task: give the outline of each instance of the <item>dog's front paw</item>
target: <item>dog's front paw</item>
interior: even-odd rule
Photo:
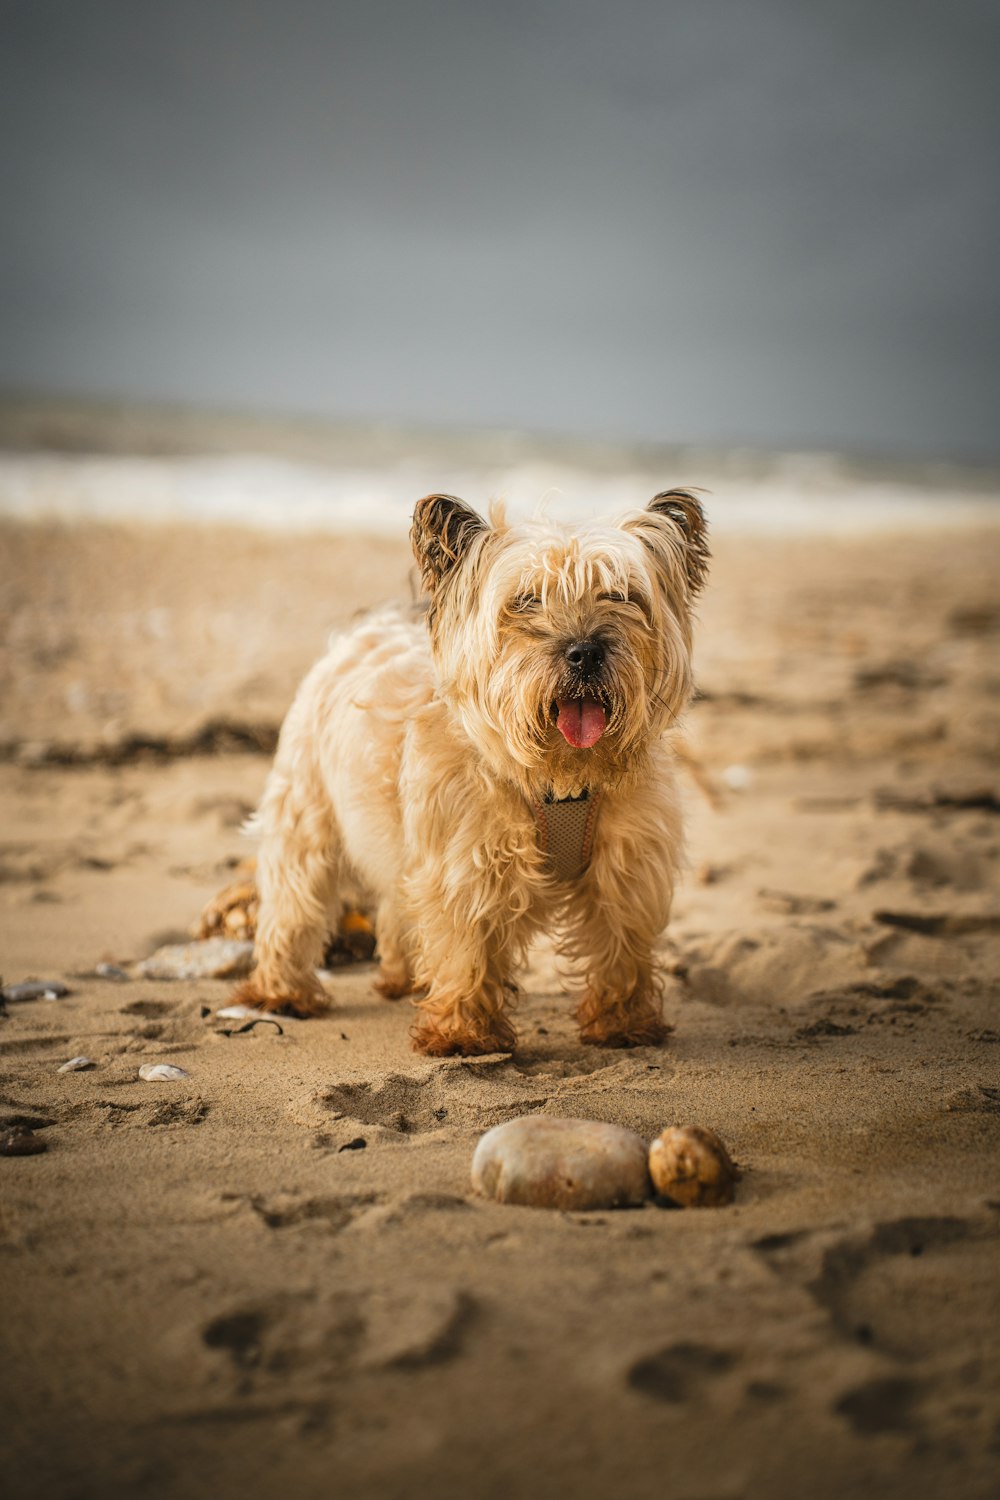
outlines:
[[[516,1034],[512,1025],[502,1017],[491,1017],[488,1025],[477,1025],[453,1020],[448,1022],[426,1019],[416,1025],[411,1032],[413,1050],[426,1056],[441,1057],[452,1055],[479,1056],[501,1052],[512,1052],[516,1042]]]
[[[234,990],[231,997],[231,1003],[241,1004],[270,1013],[279,1013],[302,1018],[314,1018],[326,1014],[330,1008],[330,1000],[319,981],[314,979],[303,980],[293,985],[263,985],[254,974]]]
[[[658,1001],[632,998],[627,1001],[607,1001],[588,995],[580,1004],[576,1016],[580,1031],[580,1040],[586,1044],[615,1048],[662,1045],[673,1028],[663,1021]]]

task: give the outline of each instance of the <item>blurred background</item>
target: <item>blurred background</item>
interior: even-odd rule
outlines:
[[[411,506],[432,489],[582,519],[640,505],[670,483],[703,487],[716,551],[699,671],[709,687],[745,676],[747,610],[760,611],[761,556],[743,542],[920,533],[942,568],[937,529],[993,525],[1000,514],[1000,280],[997,276],[1000,10],[983,0],[940,5],[898,1],[662,0],[173,0],[166,6],[123,0],[7,0],[0,63],[3,230],[0,246],[0,658],[0,751],[125,744],[178,733],[196,746],[210,716],[275,731],[297,680],[328,634],[358,607],[407,590]],[[756,663],[788,676],[786,617],[804,618],[800,600],[775,603],[775,642]],[[813,683],[830,634],[803,643],[802,673]]]
[[[0,252],[0,384],[8,399],[56,396],[358,426],[518,432],[613,443],[836,451],[879,458],[989,462],[1000,456],[1000,281],[997,277],[1000,11],[988,0],[951,3],[759,0],[535,0],[181,0],[145,7],[128,0],[7,0],[0,70],[5,227]]]

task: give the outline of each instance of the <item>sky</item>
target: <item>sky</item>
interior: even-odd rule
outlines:
[[[1000,459],[1000,86],[1000,8],[989,0],[615,0],[171,0],[167,5],[131,0],[4,0],[0,77],[0,390],[168,402],[356,421],[487,427],[722,446],[815,447],[910,456]]]

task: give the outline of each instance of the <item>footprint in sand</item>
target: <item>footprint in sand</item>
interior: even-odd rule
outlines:
[[[302,1197],[294,1194],[280,1194],[270,1198],[252,1197],[248,1200],[251,1207],[269,1228],[277,1230],[308,1224],[315,1224],[333,1232],[338,1232],[349,1225],[359,1212],[377,1202],[377,1194],[371,1192],[351,1195]]]
[[[530,1088],[508,1058],[462,1059],[457,1066],[446,1064],[423,1076],[388,1074],[378,1081],[334,1084],[320,1091],[311,1101],[320,1107],[328,1121],[331,1117],[345,1126],[345,1140],[361,1133],[371,1145],[387,1138],[380,1132],[393,1132],[398,1140],[449,1126],[475,1126],[478,1130],[545,1106],[550,1096]],[[470,1070],[485,1086],[470,1093],[467,1084]],[[477,1069],[462,1065],[480,1063]]]
[[[912,1410],[920,1394],[920,1386],[904,1378],[888,1377],[874,1380],[851,1390],[838,1399],[834,1405],[835,1412],[846,1418],[857,1433],[864,1436],[906,1431],[912,1426]]]
[[[740,1355],[728,1349],[695,1343],[682,1342],[667,1347],[634,1363],[627,1372],[627,1382],[630,1387],[662,1402],[680,1404],[703,1395],[712,1380],[727,1373],[738,1363]]]
[[[990,1308],[995,1304],[995,1253],[983,1243],[998,1237],[996,1224],[949,1217],[914,1217],[879,1224],[866,1238],[847,1240],[826,1250],[818,1277],[808,1288],[818,1303],[830,1312],[835,1326],[845,1336],[905,1362],[946,1356],[951,1350],[974,1348],[985,1340]],[[956,1299],[950,1289],[961,1284],[963,1296]]]
[[[148,999],[142,999],[131,1002],[120,1009],[122,1015],[139,1017],[149,1020],[154,1020],[168,1016],[177,1008],[177,1002]]]
[[[215,1359],[203,1372],[213,1385],[227,1371],[235,1397],[253,1396],[285,1401],[291,1376],[300,1392],[305,1387],[306,1404],[338,1383],[348,1382],[361,1370],[423,1371],[459,1357],[478,1310],[475,1300],[460,1287],[425,1287],[418,1296],[400,1289],[376,1287],[323,1297],[291,1293],[238,1304],[209,1319],[198,1331],[199,1342]],[[219,1420],[227,1420],[235,1408],[223,1405],[215,1413]]]

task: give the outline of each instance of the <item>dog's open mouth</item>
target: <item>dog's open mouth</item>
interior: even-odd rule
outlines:
[[[606,712],[604,706],[593,696],[559,698],[553,702],[552,711],[557,727],[569,745],[575,748],[589,749],[602,737],[606,727]]]

